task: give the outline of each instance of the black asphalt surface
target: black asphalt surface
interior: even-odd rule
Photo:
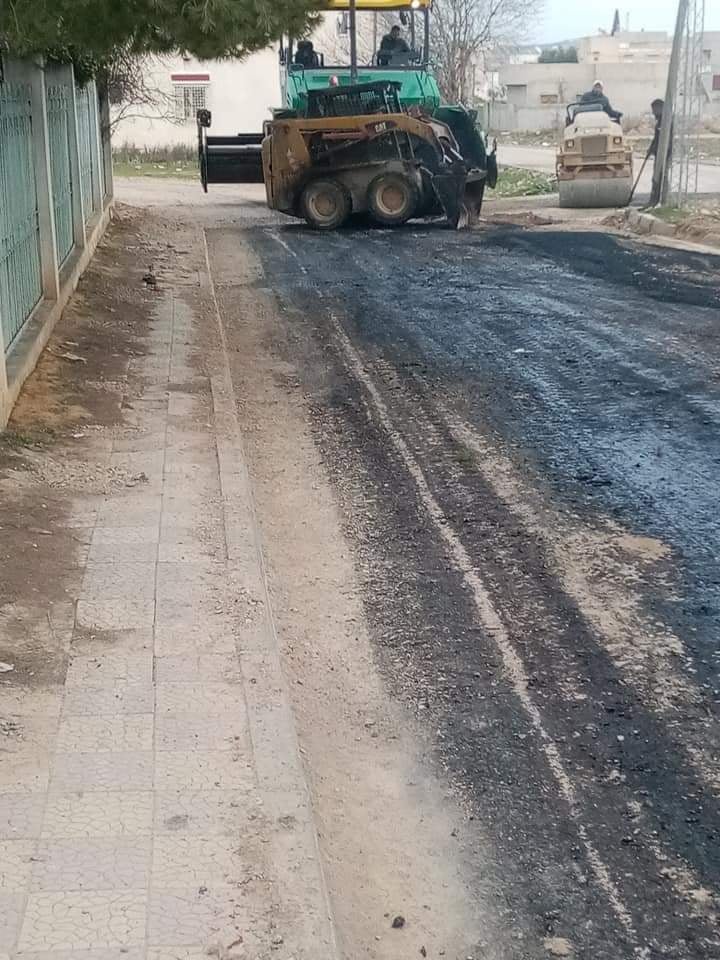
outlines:
[[[478,890],[493,902],[505,939],[478,943],[475,957],[539,958],[567,948],[586,960],[720,957],[720,737],[718,733],[720,639],[720,257],[647,246],[605,234],[497,229],[457,234],[435,227],[316,234],[294,224],[249,230],[287,322],[273,349],[293,363],[312,410],[318,441],[337,490],[367,589],[367,611],[382,670],[391,691],[427,724],[439,765],[467,803],[468,819],[457,828],[459,849],[476,860]],[[457,555],[460,543],[507,635],[489,628]],[[619,556],[616,545],[623,536],[655,548],[653,556]],[[508,670],[507,649],[518,654],[526,675],[521,688]],[[585,585],[575,588],[573,570],[583,568]]]

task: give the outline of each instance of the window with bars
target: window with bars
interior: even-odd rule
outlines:
[[[178,121],[195,121],[198,109],[207,109],[208,101],[208,84],[175,83],[174,88],[175,116]]]

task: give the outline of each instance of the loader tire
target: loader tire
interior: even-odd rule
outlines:
[[[329,178],[319,178],[308,183],[303,190],[300,200],[301,213],[309,225],[318,230],[331,230],[339,228],[348,218],[351,212],[351,199],[349,193],[339,181]]]
[[[377,223],[386,226],[397,226],[403,224],[412,217],[417,215],[420,199],[418,188],[411,180],[401,174],[395,173],[383,173],[373,179],[368,187],[367,196],[368,207],[372,217]]]

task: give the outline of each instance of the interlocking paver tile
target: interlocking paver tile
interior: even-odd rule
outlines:
[[[105,792],[50,793],[42,834],[43,838],[77,838],[81,837],[96,838],[124,836],[147,836],[151,834],[153,814],[153,796],[151,791]]]
[[[0,890],[0,953],[11,953],[15,946],[20,927],[25,899],[25,893],[6,893]]]
[[[236,837],[219,835],[213,837],[185,836],[173,833],[154,838],[151,881],[154,889],[186,888],[190,885],[213,886],[242,882],[251,871],[239,851],[239,842]]]
[[[151,683],[141,684],[116,681],[110,684],[99,686],[79,686],[68,688],[66,695],[64,711],[64,716],[105,716],[146,714],[154,710],[154,689]]]
[[[57,746],[58,752],[104,752],[147,751],[153,748],[153,714],[144,714],[124,716],[70,716],[62,719],[58,733]]]
[[[85,632],[76,630],[72,638],[71,651],[73,656],[95,656],[108,653],[127,655],[153,651],[153,631],[151,627],[145,629],[129,630],[120,629],[114,630]]]
[[[152,789],[153,773],[153,754],[149,751],[127,751],[110,753],[77,753],[57,754],[53,766],[53,788],[64,791],[139,791]]]
[[[89,630],[104,630],[142,628],[153,624],[155,613],[154,598],[141,596],[137,598],[129,597],[121,598],[79,599],[77,609],[77,621],[80,626]]]
[[[163,790],[191,789],[236,789],[241,788],[252,789],[255,784],[254,772],[246,757],[237,757],[233,751],[210,751],[204,752],[168,751],[156,753],[155,783],[156,789]]]
[[[156,561],[158,554],[158,548],[157,539],[145,542],[111,543],[91,542],[88,551],[88,558],[89,562],[110,564],[122,562],[146,563]]]
[[[196,946],[179,945],[175,946],[170,945],[165,947],[149,948],[147,954],[147,960],[207,960],[208,952],[207,948],[200,945]]]
[[[203,654],[191,655],[173,655],[157,658],[156,665],[156,678],[158,682],[187,682],[192,681],[215,682],[238,682],[241,678],[239,662],[235,654]]]
[[[161,510],[161,497],[156,494],[147,494],[141,499],[135,499],[131,501],[123,499],[109,499],[98,509],[96,527],[113,527],[128,526],[135,527],[142,526],[150,528],[159,526]]]
[[[0,794],[35,793],[47,789],[49,778],[48,759],[43,756],[33,755],[32,751],[28,750],[21,753],[10,754],[5,756],[0,767]]]
[[[178,682],[157,683],[157,708],[158,716],[179,716],[184,717],[190,715],[237,718],[245,717],[244,691],[240,684],[195,681],[186,683]]]
[[[38,846],[30,883],[32,892],[49,891],[144,889],[148,884],[151,855],[151,837],[122,837],[109,839],[70,839],[42,841]]]
[[[93,533],[91,545],[145,544],[149,543],[156,544],[159,539],[159,525],[151,525],[131,526],[125,525],[116,527],[97,527]]]
[[[19,951],[66,950],[132,946],[143,942],[145,931],[147,895],[145,891],[72,891],[34,893],[29,896],[19,939]]]
[[[73,657],[68,667],[66,682],[69,686],[80,684],[90,686],[97,686],[113,683],[118,680],[130,683],[151,683],[153,658],[150,650],[131,654],[110,651],[98,653],[94,655],[81,655]]]
[[[82,949],[23,952],[21,960],[145,960],[145,949],[141,946],[136,947],[104,948],[89,950]],[[0,960],[3,960],[1,954]]]
[[[155,589],[155,563],[137,563],[119,562],[114,564],[100,563],[88,563],[86,567],[81,596],[84,601],[112,599],[152,599]]]
[[[207,944],[217,940],[231,942],[248,927],[247,909],[243,905],[243,893],[225,888],[213,889],[190,887],[184,890],[151,890],[148,923],[148,945],[151,947],[181,943],[190,944],[202,943]]]
[[[246,790],[198,790],[181,789],[172,791],[160,791],[155,794],[154,831],[156,835],[167,833],[207,836],[227,834],[237,836],[244,823],[249,820],[260,827],[264,821],[259,798]]]
[[[25,840],[6,840],[0,841],[0,891],[9,892],[22,892],[27,888],[32,867],[32,858],[35,852],[36,841],[23,839]]]
[[[38,792],[34,794],[0,794],[0,839],[23,839],[39,837],[41,831],[43,814],[47,795]]]
[[[235,654],[235,641],[231,630],[213,631],[204,624],[180,623],[167,622],[159,624],[156,629],[155,644],[155,651],[156,657],[206,654]]]
[[[155,725],[156,750],[189,751],[225,750],[235,749],[242,752],[249,757],[251,748],[249,731],[243,717],[230,717],[225,721],[219,723],[216,717],[206,717],[190,715],[184,718],[158,716]]]

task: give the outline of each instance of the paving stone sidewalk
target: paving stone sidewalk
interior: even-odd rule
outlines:
[[[88,532],[78,597],[47,612],[47,622],[67,646],[69,662],[64,684],[50,688],[6,686],[0,690],[0,718],[25,728],[25,743],[0,765],[0,960],[198,960],[202,957],[292,960],[331,960],[335,947],[313,822],[269,606],[249,484],[212,282],[205,267],[203,231],[177,226],[173,252],[160,267],[144,355],[129,360],[129,373],[139,386],[125,406],[123,427],[95,437],[92,454],[137,480],[100,497],[76,500],[68,525]],[[42,598],[28,616],[45,618]]]

